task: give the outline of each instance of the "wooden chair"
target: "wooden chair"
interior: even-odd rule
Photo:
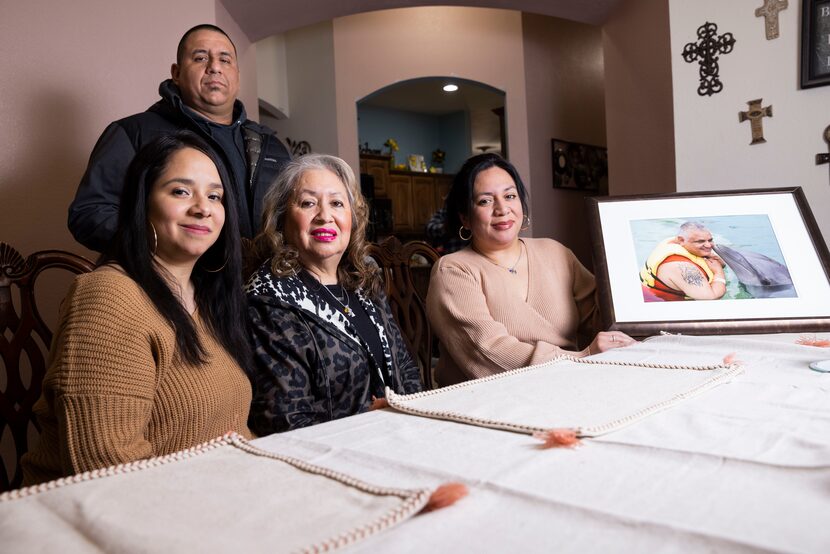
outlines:
[[[389,237],[378,244],[370,244],[369,254],[382,269],[386,292],[393,314],[410,349],[419,365],[424,385],[427,389],[435,388],[432,372],[432,358],[434,338],[426,315],[425,302],[431,267],[439,258],[439,254],[427,243],[420,241],[414,241],[403,244],[395,237]]]
[[[35,292],[36,281],[43,271],[50,269],[63,269],[75,274],[91,271],[96,266],[93,262],[80,256],[63,251],[51,250],[36,252],[25,259],[10,245],[0,241],[0,354],[2,361],[0,368],[0,492],[18,487],[22,480],[22,472],[18,462],[20,458],[29,448],[29,440],[33,430],[39,431],[31,408],[40,396],[52,334],[39,313]],[[10,436],[13,452],[9,453],[8,442]],[[14,297],[18,297],[19,313],[15,306]],[[15,287],[18,294],[12,293]]]

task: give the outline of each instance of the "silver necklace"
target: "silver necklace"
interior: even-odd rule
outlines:
[[[516,268],[520,262],[522,258],[523,254],[523,243],[520,239],[519,243],[520,245],[520,251],[519,256],[515,262],[511,267],[508,267],[496,262],[488,256],[480,252],[479,253],[496,266],[501,267],[508,270],[509,273],[516,275],[518,272]]]
[[[342,307],[342,311],[349,317],[355,317],[354,311],[349,307],[350,301],[348,290],[341,286],[345,296],[345,303],[336,295],[325,285],[322,285],[322,288],[327,291],[330,296]]]

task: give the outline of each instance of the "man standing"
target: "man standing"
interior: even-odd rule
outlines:
[[[664,240],[652,252],[640,272],[644,301],[703,300],[719,299],[726,293],[726,282],[723,269],[724,263],[713,251],[714,244],[711,232],[699,222],[689,221],[681,225],[677,236]]]
[[[77,241],[93,250],[104,252],[115,232],[121,192],[127,168],[135,154],[142,146],[160,134],[189,129],[201,135],[211,144],[225,164],[235,193],[242,237],[253,237],[259,230],[263,196],[291,155],[272,130],[248,119],[243,105],[237,98],[239,87],[239,71],[235,46],[223,29],[204,23],[185,32],[178,46],[176,63],[171,66],[171,78],[162,82],[159,87],[161,99],[147,110],[110,124],[99,139],[91,155],[88,166],[69,210],[68,227]]]

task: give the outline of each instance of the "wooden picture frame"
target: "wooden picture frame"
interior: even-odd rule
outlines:
[[[830,0],[802,0],[801,63],[801,89],[806,88],[830,85]]]
[[[800,187],[693,193],[681,193],[641,196],[595,197],[587,199],[600,309],[604,327],[640,337],[666,332],[690,334],[729,334],[830,331],[830,254]],[[727,259],[722,245],[747,255],[757,265],[743,268],[731,258],[724,269],[727,292],[718,300],[695,300],[673,297],[668,302],[643,282],[641,270],[648,280],[653,274],[645,267],[647,259],[658,271],[665,242],[680,233],[680,225],[688,221],[697,222],[710,231],[716,251]]]
[[[596,193],[607,194],[608,172],[607,148],[566,141],[555,138],[551,140],[553,188],[579,190]]]

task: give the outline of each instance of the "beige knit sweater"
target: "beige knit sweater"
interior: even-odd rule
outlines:
[[[169,323],[159,314],[143,291],[131,278],[113,268],[101,268],[91,273],[78,276],[62,306],[59,328],[54,338],[42,395],[33,408],[43,431],[38,446],[23,457],[24,483],[28,485],[93,469],[183,450],[232,430],[250,438],[246,422],[251,399],[251,387],[243,371],[194,315],[198,331],[209,362],[199,367],[187,365],[175,357],[175,335]]]
[[[587,349],[575,352],[581,346],[587,347],[599,326],[599,318],[594,296],[595,284],[593,276],[566,247],[551,239],[522,239],[526,247],[529,275],[527,298],[522,298],[515,281],[520,277],[493,263],[469,247],[444,257],[433,267],[426,307],[432,327],[440,342],[441,354],[436,371],[436,380],[442,386],[547,361],[565,352],[580,356],[587,355]]]

